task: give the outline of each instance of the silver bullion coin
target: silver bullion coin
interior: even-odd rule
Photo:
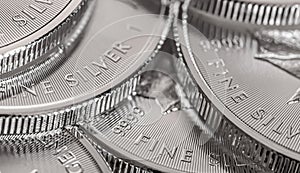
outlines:
[[[106,163],[109,167],[112,172],[132,173],[154,173],[152,170],[146,167],[143,167],[133,164],[129,161],[124,160],[123,158],[117,157],[105,149],[86,135],[87,134],[82,131],[84,130],[79,129],[80,132],[88,139],[91,144],[97,151],[102,157],[105,161]]]
[[[105,160],[81,133],[74,128],[72,129],[64,129],[32,135],[12,135],[0,136],[0,173],[6,173],[49,173],[105,173],[112,172]]]
[[[300,21],[299,19],[300,11],[299,5],[300,1],[298,0],[287,0],[283,1],[277,0],[195,0],[191,1],[190,10],[194,13],[207,13],[211,15],[220,17],[224,20],[233,20],[239,22],[249,23],[259,25],[272,25],[276,26],[293,25],[298,25]]]
[[[163,52],[159,52],[156,59],[149,64],[156,63],[154,66],[160,66],[161,69],[154,68],[145,70],[141,77],[140,86],[137,88],[136,95],[124,101],[116,108],[108,113],[96,116],[89,122],[80,123],[80,128],[84,130],[87,135],[95,144],[100,146],[116,157],[126,160],[134,165],[144,168],[149,172],[194,172],[198,173],[229,172],[266,172],[265,170],[257,168],[255,164],[250,160],[245,159],[239,155],[235,155],[232,151],[221,145],[208,135],[205,128],[205,124],[201,124],[203,128],[199,128],[190,117],[198,117],[193,108],[188,105],[188,103],[180,102],[183,97],[178,85],[173,78],[175,70],[170,70],[173,66],[171,62],[174,57],[169,54]]]
[[[17,93],[22,91],[22,90],[32,86],[42,80],[54,71],[60,64],[64,62],[67,57],[76,47],[80,41],[83,35],[85,30],[93,11],[94,7],[95,0],[90,0],[88,1],[83,1],[80,7],[77,7],[79,11],[75,13],[77,21],[74,20],[72,26],[67,26],[72,28],[64,39],[60,41],[60,44],[56,46],[45,54],[43,57],[33,63],[31,63],[30,67],[24,66],[20,67],[13,71],[2,74],[0,74],[0,90],[1,94],[0,99],[12,96]]]
[[[0,134],[31,133],[54,129],[70,124],[74,124],[79,117],[83,119],[88,118],[112,108],[118,103],[132,93],[139,78],[137,73],[155,52],[155,50],[160,48],[169,29],[172,18],[163,15],[166,11],[167,4],[163,1],[138,1],[130,0],[126,1],[110,0],[103,0],[97,2],[95,6],[95,12],[88,27],[85,35],[80,42],[79,46],[69,56],[66,61],[48,76],[40,82],[32,86],[22,88],[22,92],[14,94],[10,97],[4,98],[0,100]],[[2,92],[3,96],[8,93]],[[81,117],[84,115],[88,117]]]
[[[255,30],[248,25],[244,26],[218,21],[217,23],[206,16],[191,16],[187,14],[189,0],[183,6],[183,26],[180,30],[180,36],[185,42],[188,48],[182,48],[182,53],[185,61],[194,80],[190,83],[195,83],[199,87],[189,91],[190,92],[206,96],[208,100],[213,100],[209,106],[218,109],[220,114],[224,114],[218,131],[220,136],[227,137],[227,140],[232,142],[232,145],[242,152],[246,157],[250,158],[275,172],[299,172],[299,116],[299,77],[297,72],[298,64],[299,39],[297,27],[281,29],[264,27]],[[203,35],[196,34],[198,30],[192,27],[188,27],[186,24],[190,17],[196,18],[201,24],[195,24],[200,29],[204,30],[210,42],[201,42]],[[209,52],[209,50],[213,50],[219,54],[220,58],[212,58],[208,56],[204,56],[202,52]],[[206,24],[204,28],[204,23],[208,23],[212,26]],[[226,25],[227,29],[221,28]]]
[[[44,56],[62,42],[74,28],[73,26],[80,20],[81,13],[85,10],[88,0],[61,0],[57,1],[49,0],[26,0],[15,2],[7,0],[1,1],[0,24],[0,74],[4,74],[8,72],[14,71],[23,66],[28,68],[37,61],[41,61],[41,59],[45,59]]]

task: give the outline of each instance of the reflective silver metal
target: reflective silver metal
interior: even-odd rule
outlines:
[[[299,121],[300,105],[300,62],[299,1],[239,0],[189,0],[183,1],[151,0],[29,0],[17,2],[11,7],[12,2],[0,2],[4,10],[0,14],[0,52],[0,173],[13,172],[65,172],[69,173],[96,172],[148,173],[161,172],[233,173],[238,172],[256,173],[261,172],[300,172]],[[182,14],[183,23],[179,22],[178,14]],[[92,15],[90,25],[87,24]],[[189,22],[198,28],[190,26]]]
[[[105,0],[96,2],[95,12],[87,29],[86,35],[82,39],[78,47],[68,56],[67,60],[48,76],[32,86],[21,87],[21,92],[7,93],[7,88],[3,88],[2,97],[0,101],[0,134],[19,134],[34,133],[58,128],[69,124],[73,124],[79,119],[87,119],[112,108],[118,103],[132,93],[139,78],[138,72],[151,57],[155,52],[155,50],[160,48],[169,29],[171,18],[163,15],[167,4],[157,1],[151,4],[147,1],[130,1]],[[6,98],[7,94],[13,95]],[[4,86],[12,88],[15,86]],[[112,8],[116,9],[113,13]]]
[[[212,136],[205,122],[197,118],[197,114],[189,103],[184,95],[180,85],[176,82],[176,71],[174,68],[178,60],[166,52],[159,52],[156,57],[143,72],[137,89],[135,95],[124,101],[115,109],[105,114],[95,116],[94,119],[81,123],[80,126],[95,145],[98,145],[109,153],[113,163],[118,164],[114,158],[121,158],[121,162],[126,161],[138,167],[144,168],[148,172],[208,172],[212,173],[216,172],[266,172],[250,160],[244,158],[234,153],[226,147],[227,144],[220,145],[219,141]],[[205,113],[206,117],[209,114]]]
[[[45,173],[54,173],[52,172],[61,173],[106,173],[111,172],[103,157],[101,157],[97,151],[81,133],[74,128],[70,129],[64,129],[32,135],[16,135],[0,136],[0,172],[3,173]]]
[[[24,66],[20,67],[12,72],[5,73],[0,75],[0,87],[1,97],[3,98],[12,96],[18,93],[22,92],[22,89],[29,88],[42,80],[49,75],[55,70],[56,70],[59,65],[62,64],[78,44],[80,41],[88,24],[94,8],[95,0],[90,0],[85,2],[84,6],[80,7],[80,14],[76,13],[78,15],[80,15],[80,20],[75,23],[77,24],[73,26],[72,30],[65,39],[61,41],[61,43],[54,48],[41,58],[29,67]]]
[[[141,167],[133,164],[119,157],[117,157],[106,150],[101,146],[93,140],[86,135],[80,128],[79,131],[85,135],[85,136],[94,147],[97,151],[104,159],[106,163],[110,168],[112,172],[132,173],[152,173],[154,172],[150,169],[146,167]]]
[[[299,140],[298,118],[299,108],[298,95],[299,81],[296,70],[297,68],[298,46],[299,38],[297,34],[299,26],[281,28],[267,27],[268,26],[260,27],[227,21],[215,20],[208,15],[190,15],[194,13],[188,13],[188,0],[183,6],[183,26],[179,31],[181,39],[185,40],[186,48],[182,47],[182,54],[189,70],[193,77],[185,86],[187,94],[193,105],[197,107],[197,103],[203,106],[217,110],[218,114],[221,119],[219,127],[214,134],[221,137],[248,158],[259,164],[271,169],[272,172],[298,172],[300,163],[298,140]],[[196,29],[185,25],[188,19],[201,31],[208,37],[209,41],[203,41],[203,35],[199,34]],[[208,56],[207,53],[213,51],[219,55],[214,57]],[[214,115],[215,118],[219,117]]]
[[[287,25],[298,25],[300,21],[299,19],[300,13],[300,0],[286,0],[282,1],[278,0],[194,0],[191,1],[190,10],[194,13],[206,13],[211,15],[220,17],[224,20],[232,20],[237,22],[241,22],[258,25],[284,26]]]
[[[1,7],[0,16],[1,16],[0,23],[0,74],[4,74],[9,72],[14,73],[20,72],[19,67],[28,68],[39,61],[43,61],[49,53],[53,52],[57,46],[61,44],[67,38],[81,18],[87,7],[89,0],[61,0],[57,1],[49,0],[24,0],[15,2],[8,0],[0,2]]]

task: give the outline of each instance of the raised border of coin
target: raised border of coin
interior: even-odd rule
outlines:
[[[0,53],[0,74],[4,74],[12,71],[23,66],[31,64],[34,61],[43,59],[41,58],[48,53],[57,46],[61,44],[65,39],[72,31],[76,25],[81,19],[82,16],[85,12],[89,4],[89,0],[81,0],[75,8],[63,21],[39,38],[35,40],[30,41],[24,45],[20,45],[19,47]],[[15,44],[8,46],[0,49],[8,49]]]
[[[300,163],[298,160],[292,159],[298,157],[294,154],[286,153],[281,149],[279,151],[272,149],[267,145],[268,141],[263,143],[255,139],[244,131],[242,127],[238,127],[225,116],[222,114],[226,113],[225,108],[222,112],[218,109],[223,107],[219,105],[219,101],[211,101],[212,97],[207,96],[207,93],[210,93],[204,83],[203,88],[199,88],[196,81],[190,76],[186,76],[181,80],[186,89],[191,87],[198,88],[192,92],[187,93],[194,106],[197,108],[199,104],[205,107],[199,110],[199,116],[203,116],[202,114],[205,110],[210,109],[215,111],[218,113],[209,114],[209,116],[212,116],[216,119],[222,117],[220,122],[219,127],[215,134],[223,140],[228,142],[231,146],[246,157],[260,164],[265,167],[270,169],[275,172],[298,172],[300,167]],[[189,37],[187,31],[187,26],[185,25],[183,30],[183,34],[179,35],[185,39],[185,44],[189,45],[188,46],[187,50],[181,49],[180,53],[184,56],[190,57],[194,54],[190,46],[189,41]],[[186,64],[191,64],[186,62],[186,60],[181,60],[183,61],[179,69],[181,75],[188,75],[190,70],[195,72],[195,68],[191,66],[188,71]],[[186,1],[183,6],[183,24],[187,23],[187,13],[188,5],[189,1]],[[286,155],[294,156],[292,158]],[[261,140],[264,138],[257,137]]]
[[[42,132],[56,129],[61,128],[67,125],[74,125],[78,120],[84,118],[80,116],[88,116],[92,117],[94,115],[100,114],[112,108],[121,101],[132,93],[136,86],[139,80],[139,76],[134,76],[126,82],[120,86],[112,89],[112,91],[98,97],[89,100],[71,107],[50,113],[37,115],[17,116],[19,115],[0,115],[0,134],[28,134]]]
[[[293,2],[286,2],[286,4],[279,3],[275,4],[276,2],[271,3],[263,2],[250,1],[246,2],[241,0],[193,0],[190,4],[191,13],[196,13],[200,10],[219,17],[235,21],[259,25],[272,25],[277,26],[292,25],[296,25],[300,23],[300,8],[299,4],[293,4]]]
[[[41,80],[51,73],[53,69],[58,66],[64,61],[79,42],[88,24],[94,9],[95,0],[88,0],[89,5],[84,7],[86,8],[83,10],[81,10],[82,15],[80,19],[74,27],[73,31],[70,32],[68,37],[63,40],[61,44],[55,48],[54,48],[53,52],[48,55],[44,55],[46,60],[39,62],[29,68],[24,69],[24,67],[20,67],[20,72],[13,75],[7,75],[10,73],[0,76],[5,78],[0,79],[0,93],[5,91],[6,95],[0,97],[2,99],[5,97],[9,97],[19,92],[21,92],[22,88],[28,88]],[[11,88],[7,86],[16,86]],[[9,92],[8,88],[11,90]]]
[[[8,152],[16,157],[20,157],[23,153],[27,159],[32,155],[37,155],[41,152],[43,157],[39,157],[41,160],[40,164],[45,164],[45,159],[53,158],[58,160],[57,165],[62,166],[62,170],[69,172],[77,170],[78,171],[84,171],[90,170],[87,172],[93,171],[97,171],[105,173],[112,171],[109,166],[105,159],[102,155],[99,155],[98,149],[93,146],[89,141],[85,134],[76,127],[68,127],[52,131],[35,134],[25,135],[6,135],[0,136],[0,143],[2,150]],[[54,151],[53,155],[49,156],[45,155],[44,151],[47,150]],[[72,149],[69,145],[73,145],[75,143],[76,146],[80,147],[80,150],[76,149],[76,150]],[[39,160],[31,160],[32,158],[28,162],[35,162],[39,163]],[[83,153],[87,155],[84,157],[78,157]],[[39,172],[39,170],[35,169],[31,172]],[[36,166],[40,166],[45,169],[42,165],[34,165]],[[89,160],[80,160],[84,158]],[[22,160],[26,163],[27,160]],[[32,165],[25,164],[29,166],[34,166]],[[92,165],[92,167],[86,167]],[[85,165],[85,167],[81,166]],[[85,162],[90,161],[92,162]]]
[[[209,165],[210,152],[220,149],[209,143],[202,151],[202,145],[205,140],[200,140],[201,130],[195,132],[196,126],[193,132],[189,131],[191,127],[195,124],[190,118],[194,115],[192,108],[185,104],[176,102],[178,97],[182,92],[178,91],[180,86],[175,83],[177,73],[172,70],[174,64],[164,59],[173,59],[174,56],[167,54],[163,48],[145,70],[148,73],[143,73],[135,95],[124,101],[114,109],[102,115],[97,115],[91,122],[83,123],[81,127],[86,133],[93,143],[101,146],[114,155],[111,159],[116,158],[121,158],[119,162],[114,161],[112,164],[116,164],[121,163],[127,168],[127,164],[122,163],[125,159],[129,163],[155,171],[170,172],[180,172],[184,171],[199,172],[203,172],[211,170],[217,172],[230,172],[230,170],[238,170],[248,172],[245,170],[257,170],[252,168],[252,162],[242,162],[242,164],[246,163],[248,167],[244,169],[243,166],[236,166],[234,160],[236,156],[229,152],[224,156],[226,161],[216,159],[215,162],[220,162],[228,164],[227,166],[215,164]],[[162,78],[156,78],[155,71],[167,75]],[[165,78],[174,77],[174,86],[170,87],[170,80]],[[209,116],[207,121],[215,122],[214,117]],[[185,140],[187,136],[191,137],[189,141]],[[203,126],[198,129],[207,130]],[[206,110],[205,114],[206,116],[210,113]],[[153,87],[147,87],[153,83]],[[205,165],[201,167],[200,162]],[[167,102],[171,104],[162,104]],[[184,96],[180,95],[180,99]],[[176,112],[180,110],[184,112]],[[160,68],[156,69],[158,65]],[[165,105],[167,105],[167,112]]]
[[[132,173],[152,173],[154,172],[150,169],[141,167],[133,164],[123,159],[124,158],[117,157],[106,150],[96,142],[89,137],[82,129],[82,127],[79,127],[79,131],[83,131],[81,133],[84,135],[97,151],[100,155],[102,155],[106,162],[110,167],[112,170],[112,172]]]
[[[164,42],[165,36],[168,32],[170,24],[172,20],[170,17],[166,18],[162,15],[160,19],[164,19],[163,25],[159,26],[164,28],[163,31],[159,37],[156,36],[157,40],[154,44],[152,42],[153,51],[152,48],[150,53],[148,50],[149,56],[144,57],[145,61],[139,60],[139,66],[129,70],[134,74],[127,74],[125,81],[114,81],[113,87],[108,84],[102,89],[104,93],[97,93],[97,95],[92,91],[88,91],[89,95],[93,94],[92,97],[85,96],[79,100],[75,100],[76,104],[71,98],[66,101],[66,106],[61,106],[61,104],[57,104],[60,108],[56,108],[42,107],[47,110],[38,110],[41,112],[35,113],[31,107],[25,107],[24,105],[20,105],[20,107],[32,112],[31,114],[24,110],[10,109],[10,113],[8,112],[5,114],[0,115],[0,134],[28,134],[52,130],[69,125],[73,125],[80,120],[87,120],[95,115],[100,114],[112,108],[121,101],[132,93],[135,89],[136,85],[139,80],[139,72],[153,57]],[[168,4],[161,4],[164,10]],[[5,110],[9,110],[5,106],[1,106]],[[12,112],[22,112],[20,113],[11,113]],[[131,31],[131,37],[134,32]],[[130,6],[125,8],[132,8]],[[152,40],[146,40],[149,42]],[[41,106],[45,106],[42,103]]]

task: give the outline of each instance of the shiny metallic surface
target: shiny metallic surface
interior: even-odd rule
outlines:
[[[81,124],[81,129],[83,129],[89,138],[93,140],[96,145],[99,145],[112,155],[116,157],[143,168],[148,168],[148,171],[169,172],[241,172],[267,172],[250,160],[243,158],[226,148],[226,144],[220,145],[222,143],[212,137],[206,123],[197,118],[197,114],[191,106],[186,102],[186,98],[181,90],[179,85],[175,83],[175,69],[172,70],[172,66],[176,64],[177,59],[168,54],[160,51],[157,55],[157,60],[150,63],[154,68],[151,67],[142,73],[140,85],[135,96],[131,97],[120,104],[117,108],[106,114],[96,116],[93,120]],[[196,118],[196,124],[193,118]]]
[[[190,9],[195,13],[206,13],[216,17],[220,17],[224,20],[233,20],[233,21],[246,23],[258,25],[283,26],[288,25],[298,25],[300,21],[299,22],[300,9],[299,7],[300,1],[296,0],[287,1],[267,0],[193,0],[191,2]]]
[[[222,113],[224,117],[221,123],[219,131],[219,135],[225,137],[225,140],[231,141],[233,146],[237,148],[246,156],[269,168],[275,172],[295,172],[299,171],[299,149],[297,143],[299,136],[297,125],[299,108],[298,103],[298,95],[299,81],[294,70],[297,66],[297,53],[296,49],[298,41],[297,29],[278,29],[263,27],[259,29],[245,29],[246,27],[237,27],[228,23],[216,23],[205,15],[199,16],[188,16],[193,13],[189,13],[183,12],[183,19],[188,20],[192,18],[197,29],[185,25],[181,31],[181,38],[184,38],[187,48],[182,48],[183,56],[191,73],[201,92],[206,95],[208,100],[213,100],[212,105]],[[212,58],[204,54],[212,50],[220,56],[217,58]],[[198,28],[210,41],[202,43],[203,37],[196,33]],[[187,9],[188,0],[183,7],[185,12]],[[189,92],[200,92],[195,90]],[[209,81],[206,74],[209,74]]]
[[[129,162],[119,157],[117,157],[106,150],[101,146],[96,141],[91,138],[87,137],[89,136],[85,134],[82,129],[79,129],[85,136],[90,142],[97,151],[104,159],[106,163],[112,172],[132,173],[154,173],[152,172],[154,171],[149,168],[145,167],[141,167],[137,165],[130,163],[132,161],[129,161]]]
[[[254,3],[269,4],[280,4],[285,5],[296,4],[300,2],[299,0],[288,0],[284,1],[278,0],[240,0],[243,2],[250,2]]]
[[[85,35],[76,49],[68,56],[66,61],[54,71],[33,86],[22,87],[22,92],[11,93],[3,92],[0,107],[1,111],[6,113],[0,117],[0,134],[31,133],[59,128],[68,124],[73,124],[79,119],[87,119],[95,114],[102,113],[109,109],[113,108],[116,104],[132,93],[139,78],[137,73],[161,45],[168,30],[171,20],[170,18],[159,14],[164,12],[164,5],[157,1],[153,4],[153,8],[146,6],[148,1],[140,1],[133,4],[125,2],[105,0],[96,2],[95,12],[88,27]],[[117,13],[111,13],[110,10],[113,6],[120,8]],[[7,94],[11,94],[14,96],[6,97]],[[10,88],[15,86],[4,86]],[[123,32],[119,32],[121,27]]]
[[[90,173],[101,172],[106,173],[111,171],[103,157],[100,156],[96,150],[83,135],[74,128],[70,129],[65,129],[33,135],[16,135],[0,136],[0,162],[1,160],[0,169],[1,173],[6,173],[11,172],[18,173],[22,173],[26,172],[31,173],[39,173],[37,172],[50,173],[55,172],[60,173],[83,172]]]
[[[67,57],[76,47],[80,41],[85,32],[84,32],[91,16],[93,13],[94,8],[95,0],[90,0],[88,6],[86,5],[80,8],[86,8],[80,10],[82,14],[80,21],[77,22],[73,29],[71,33],[69,33],[68,37],[63,40],[61,44],[57,46],[51,51],[46,54],[42,59],[38,60],[30,67],[23,66],[18,68],[17,70],[0,75],[0,86],[2,90],[1,93],[1,97],[6,97],[12,96],[16,94],[26,87],[29,87],[42,80],[47,76],[53,72],[57,66],[64,62]],[[3,96],[3,93],[7,95]],[[8,87],[13,86],[15,87]]]
[[[14,3],[11,1],[2,1],[1,4],[0,47],[0,74],[2,74],[16,70],[22,66],[29,67],[36,61],[43,58],[65,39],[80,19],[85,10],[87,5],[89,4],[87,0],[73,0],[71,1],[67,0],[53,1],[49,0],[45,1],[35,1],[32,0],[28,1],[18,1],[18,3]]]
[[[131,0],[31,0],[14,2],[5,0],[0,5],[0,173],[15,172],[27,172],[32,173],[49,172],[83,173],[87,172],[140,173],[180,172],[203,173],[271,173],[300,172],[299,122],[300,102],[300,33],[299,28],[300,10],[300,1],[295,0]]]

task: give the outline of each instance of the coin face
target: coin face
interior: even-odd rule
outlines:
[[[0,70],[0,75],[14,70],[38,59],[45,55],[55,47],[55,46],[60,44],[72,29],[80,17],[81,13],[86,8],[83,6],[87,5],[87,1],[75,0],[74,1],[64,0],[54,1],[50,0],[40,1],[31,0],[29,1],[19,1],[16,3],[9,1],[2,1],[1,4],[0,39],[0,59],[1,63]]]
[[[169,54],[159,52],[156,65],[164,69],[148,69],[141,75],[141,86],[137,90],[137,95],[125,101],[112,111],[104,115],[98,115],[90,122],[81,124],[81,128],[85,130],[87,135],[106,150],[116,156],[134,164],[149,168],[154,171],[165,172],[231,172],[232,170],[245,171],[249,171],[257,165],[248,160],[241,158],[230,151],[225,149],[227,147],[217,144],[206,131],[204,122],[199,122],[200,126],[196,126],[191,117],[197,117],[197,113],[190,107],[179,100],[184,98],[177,89],[179,86],[175,82],[174,74],[168,73],[174,71],[168,68],[172,66],[168,59],[172,59]]]
[[[116,104],[129,95],[133,90],[139,77],[135,75],[151,57],[163,42],[164,35],[168,34],[168,30],[171,21],[165,16],[159,15],[164,12],[164,5],[157,1],[149,6],[148,1],[117,1],[105,0],[97,3],[94,15],[87,29],[86,35],[82,39],[79,45],[62,65],[57,68],[52,74],[31,86],[22,87],[21,92],[17,92],[10,97],[5,97],[7,89],[7,87],[13,88],[16,86],[2,86],[2,97],[0,105],[1,112],[12,115],[44,115],[48,118],[50,114],[59,119],[64,118],[73,117],[71,121],[75,119],[74,115],[90,115],[99,113],[111,108]],[[119,10],[112,12],[110,8],[118,8]],[[57,124],[65,124],[61,120]],[[3,123],[6,116],[2,115]],[[83,113],[86,111],[92,114]],[[11,131],[8,127],[6,130]]]
[[[253,33],[248,33],[249,30],[244,30],[244,33],[240,32],[236,36],[243,40],[243,45],[226,47],[220,40],[216,39],[214,46],[205,46],[211,43],[201,42],[201,37],[196,35],[195,28],[186,27],[183,32],[190,45],[189,49],[183,49],[186,61],[191,71],[194,78],[201,89],[206,93],[210,93],[210,99],[218,98],[212,103],[223,112],[225,117],[239,128],[264,147],[280,153],[288,158],[292,158],[299,161],[299,155],[300,149],[298,143],[300,138],[299,133],[299,115],[300,110],[299,103],[299,86],[300,82],[296,70],[298,66],[298,38],[297,29],[291,30],[286,30],[262,28]],[[201,51],[215,50],[220,56],[218,60],[203,55]],[[234,27],[229,27],[223,38],[233,39],[235,35],[233,31],[235,31]],[[208,23],[212,24],[216,31],[223,31],[210,22],[206,21],[206,29],[210,28]],[[210,82],[202,75],[209,72],[211,78]],[[217,37],[222,35],[206,35],[209,37]],[[252,147],[250,142],[248,147]],[[202,69],[206,69],[205,73]]]
[[[41,1],[28,0],[24,1],[18,1],[17,3],[10,1],[1,1],[1,16],[0,43],[1,53],[4,53],[4,51],[10,49],[5,47],[17,42],[23,42],[22,46],[34,41],[46,33],[52,30],[54,26],[55,26],[62,22],[75,8],[80,2],[80,0],[70,1],[72,0],[61,0],[57,1],[49,0]],[[29,41],[27,37],[31,37],[33,39]],[[16,48],[16,45],[13,46]]]
[[[20,60],[19,64],[23,65],[18,67],[11,64],[10,67],[14,67],[15,69],[9,72],[4,73],[0,74],[0,86],[15,86],[13,87],[6,87],[7,90],[5,92],[7,93],[6,97],[13,95],[11,92],[21,92],[17,90],[25,86],[30,86],[35,83],[42,80],[52,72],[59,64],[63,63],[72,50],[73,50],[81,39],[81,38],[84,33],[85,29],[89,22],[90,17],[92,14],[95,1],[91,0],[87,2],[85,1],[78,6],[79,9],[77,11],[72,13],[71,17],[67,18],[68,21],[63,23],[63,25],[59,26],[61,30],[66,30],[60,34],[66,34],[66,36],[55,41],[56,42],[60,42],[57,46],[53,45],[52,48],[48,47],[49,51],[47,51],[43,48],[37,45],[34,47],[38,47],[38,51],[45,53],[42,58],[37,59],[34,63],[29,63],[29,66],[21,63],[25,63],[22,60],[15,57],[16,61],[10,63],[18,62]],[[49,43],[43,45],[47,48],[47,44],[52,44],[49,39]],[[47,38],[52,37],[48,33]],[[4,63],[3,65],[8,65]],[[72,25],[69,24],[72,23]]]
[[[83,173],[110,172],[104,160],[88,141],[87,139],[74,130],[59,130],[48,133],[44,133],[35,135],[30,135],[20,136],[16,135],[0,136],[0,159],[1,163],[0,168],[1,173],[7,173],[11,172],[18,173],[34,173],[43,172],[47,173],[54,172],[62,173],[81,172]]]

